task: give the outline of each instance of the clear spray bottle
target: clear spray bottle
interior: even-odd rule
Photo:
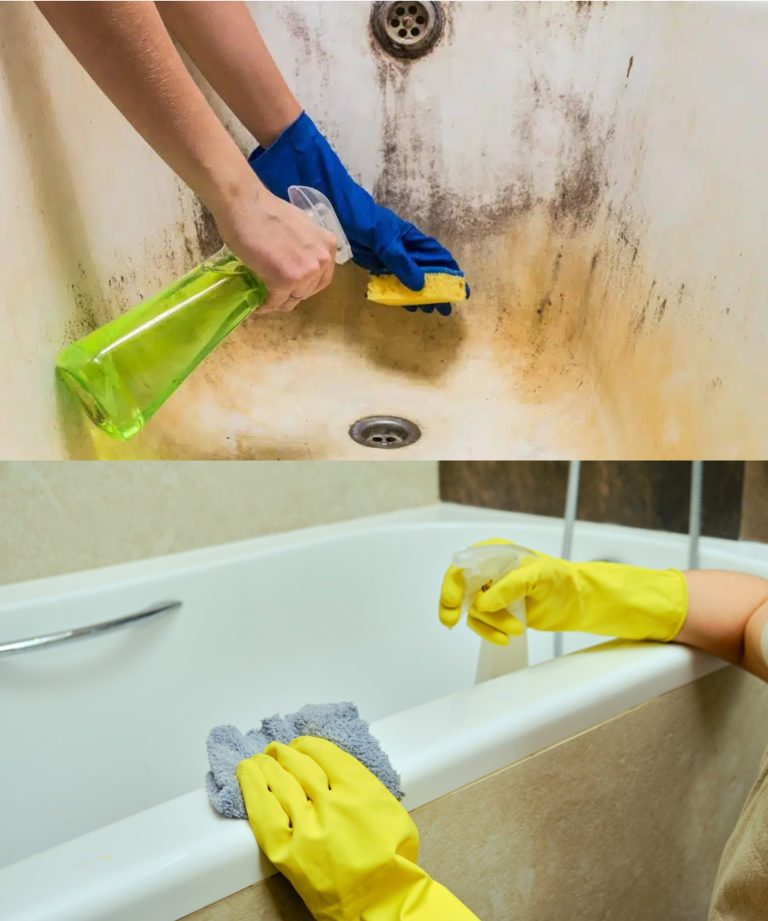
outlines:
[[[462,601],[462,616],[466,616],[473,598],[481,590],[485,590],[519,565],[521,560],[531,552],[514,543],[474,545],[454,554],[452,561],[454,566],[462,570],[464,578],[464,593]],[[519,636],[511,636],[507,645],[503,646],[484,641],[481,644],[476,675],[477,683],[526,667],[528,663],[527,638],[525,631]],[[521,600],[510,605],[508,611],[524,625],[526,624],[525,602]]]

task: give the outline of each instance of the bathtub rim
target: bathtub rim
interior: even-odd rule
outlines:
[[[256,552],[262,553],[310,545],[316,542],[373,530],[382,531],[409,526],[414,529],[456,525],[517,523],[521,525],[551,527],[562,518],[443,502],[343,520],[127,561],[0,585],[0,616],[6,608],[36,604],[49,598],[116,588],[120,582],[154,578],[189,569],[197,571],[224,563],[241,561]],[[667,545],[673,552],[687,546],[687,534],[577,520],[577,547],[580,533],[601,533],[608,529],[620,536],[625,534],[641,542]],[[760,566],[768,564],[768,544],[711,537],[701,537],[702,553],[710,549],[740,562],[751,555]],[[734,544],[740,546],[739,554],[733,553]]]
[[[404,803],[410,811],[449,794],[686,684],[726,667],[725,663],[685,647],[654,644],[624,644],[614,641],[441,697],[370,724],[373,732],[401,772],[407,795]],[[0,908],[6,921],[130,921],[140,916],[146,921],[173,921],[270,877],[275,870],[257,850],[247,822],[222,818],[213,812],[202,787],[0,869]],[[519,702],[519,707],[509,707],[510,698]]]

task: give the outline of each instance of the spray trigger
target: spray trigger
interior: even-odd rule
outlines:
[[[464,578],[464,593],[462,601],[462,614],[466,616],[473,597],[479,592],[487,590],[509,572],[517,567],[524,556],[530,554],[525,548],[513,543],[489,544],[471,546],[454,554],[452,564],[462,570]],[[508,610],[525,625],[525,604],[523,600],[510,604]]]

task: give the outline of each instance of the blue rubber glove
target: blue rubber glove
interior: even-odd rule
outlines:
[[[329,199],[350,242],[354,261],[374,275],[393,274],[406,286],[415,291],[423,289],[425,272],[440,272],[464,277],[463,273],[448,250],[385,207],[377,205],[371,195],[353,180],[335,152],[305,112],[267,148],[258,147],[249,158],[249,163],[265,186],[278,197],[288,200],[288,188],[292,185],[304,185],[317,189]],[[431,312],[435,309],[445,317],[451,313],[451,304],[404,308],[411,311],[418,309]]]

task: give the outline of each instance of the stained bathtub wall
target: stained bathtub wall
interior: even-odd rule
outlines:
[[[365,305],[363,273],[350,266],[340,271],[334,289],[288,316],[251,319],[213,355],[135,441],[124,447],[95,436],[54,382],[51,370],[57,348],[171,280],[217,246],[215,230],[194,200],[89,82],[29,3],[0,4],[0,139],[4,153],[0,192],[6,296],[1,303],[0,457],[86,456],[308,459],[369,456],[346,436],[350,421],[372,412],[397,413],[417,421],[425,432],[408,457],[761,457],[768,453],[768,431],[753,415],[767,401],[768,277],[763,269],[768,187],[761,179],[767,139],[768,86],[763,78],[768,12],[761,4],[643,4],[449,3],[443,40],[426,58],[408,63],[385,56],[369,36],[370,3],[252,3],[252,12],[292,85],[360,180],[386,202],[446,240],[470,274],[473,299],[450,320]],[[245,151],[253,142],[225,116]]]
[[[132,463],[116,465],[78,463],[0,462],[0,584],[88,568],[392,510],[437,502],[437,466],[430,462],[389,465],[330,463],[319,464],[269,463]]]
[[[701,921],[705,918],[720,855],[754,779],[766,741],[765,734],[754,730],[768,721],[768,693],[763,683],[731,668],[683,687],[416,810],[414,816],[421,834],[421,864],[468,905],[482,921],[530,919],[537,921],[593,921],[597,918],[615,918],[624,921]],[[307,921],[311,918],[284,879],[277,876],[187,917],[189,921],[242,921],[255,917],[268,921]]]

